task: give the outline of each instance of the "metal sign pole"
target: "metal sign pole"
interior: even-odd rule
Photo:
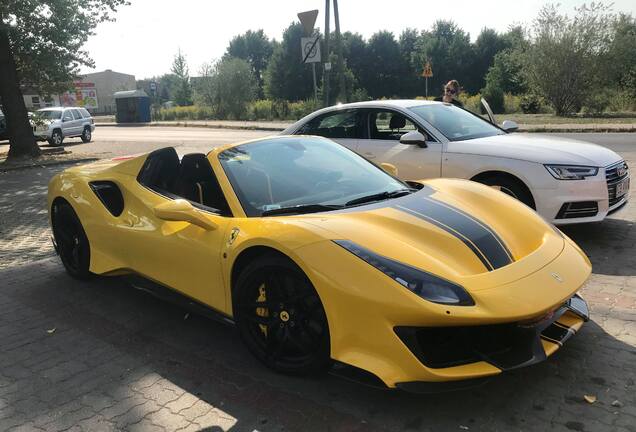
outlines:
[[[329,98],[330,84],[329,80],[330,76],[330,62],[329,39],[329,34],[330,30],[329,26],[330,22],[330,0],[326,0],[325,5],[325,42],[324,46],[325,50],[325,62],[324,60],[325,67],[323,73],[323,93],[324,107],[329,106]]]
[[[313,79],[314,93],[314,97],[316,104],[318,101],[317,90],[316,73],[316,69],[315,64],[317,63],[312,63],[312,71]]]
[[[300,12],[297,15],[304,29],[304,37],[301,38],[301,47],[302,63],[305,64],[309,62],[312,64],[312,72],[314,95],[315,102],[317,103],[317,88],[315,63],[321,61],[320,46],[320,36],[315,31],[314,25],[319,12],[318,10],[309,10],[311,11]]]
[[[339,80],[339,95],[342,102],[348,102],[344,72],[344,65],[340,27],[338,4],[338,0],[333,0],[333,7],[335,23],[337,56]]]
[[[425,94],[428,99],[428,77],[425,77]]]

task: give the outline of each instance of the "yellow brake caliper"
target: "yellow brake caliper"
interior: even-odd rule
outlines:
[[[257,303],[263,303],[267,301],[266,295],[266,291],[265,284],[262,284],[259,288],[259,296],[257,299]],[[256,307],[256,315],[263,317],[269,317],[269,312],[266,307]],[[259,326],[264,335],[267,336],[267,326],[259,323]]]

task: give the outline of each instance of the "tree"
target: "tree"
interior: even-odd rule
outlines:
[[[489,69],[493,64],[496,54],[509,47],[507,39],[492,29],[488,28],[483,28],[476,40],[474,46],[474,63],[471,69],[471,73],[465,85],[469,88],[482,88],[486,83],[486,76]]]
[[[301,63],[301,48],[300,44],[303,33],[303,27],[299,22],[294,22],[284,31],[281,43],[276,45],[265,73],[264,86],[265,94],[269,97],[275,99],[284,99],[294,101],[313,98],[312,70],[310,66]],[[321,68],[317,68],[317,80],[320,80]]]
[[[474,86],[471,69],[474,62],[474,52],[470,42],[470,36],[451,21],[437,20],[430,32],[422,32],[416,44],[416,53],[414,57],[416,63],[422,65],[428,61],[431,62],[434,75],[429,82],[429,89],[437,87],[441,93],[442,86],[451,79],[457,79],[469,93],[474,93],[480,89]]]
[[[485,77],[485,85],[487,86],[500,88],[503,93],[520,94],[524,93],[528,90],[523,69],[523,52],[518,48],[515,49],[511,48],[499,52],[495,55],[493,63]]]
[[[253,31],[249,30],[245,33],[234,37],[230,42],[225,56],[239,58],[247,61],[251,68],[257,84],[257,98],[264,98],[264,92],[263,88],[264,82],[264,73],[266,69],[273,52],[274,45],[265,34],[263,30]]]
[[[201,70],[201,76],[197,85],[196,97],[199,104],[213,107],[218,118],[230,118],[239,119],[244,118],[248,102],[252,101],[257,92],[257,84],[250,64],[245,60],[232,57],[224,57],[221,61],[204,65]]]
[[[636,18],[626,14],[620,14],[612,24],[611,35],[611,39],[606,57],[602,63],[606,65],[606,86],[615,87],[627,92],[628,96],[635,100],[636,96]]]
[[[553,107],[557,115],[578,112],[600,82],[604,66],[602,60],[607,53],[610,39],[610,27],[613,20],[606,6],[596,3],[575,9],[576,13],[572,18],[560,13],[555,5],[544,6],[534,22],[531,44],[524,57],[524,66],[531,89],[546,99]]]
[[[401,34],[398,41],[401,58],[401,74],[402,76],[400,90],[400,95],[406,97],[412,97],[418,94],[422,84],[420,77],[424,65],[415,63],[414,55],[416,51],[416,46],[419,35],[418,30],[407,28]]]
[[[192,105],[192,91],[187,63],[185,56],[179,51],[175,56],[172,64],[171,71],[175,78],[175,84],[172,95],[176,104],[180,106],[185,106]]]
[[[367,45],[367,73],[360,77],[362,87],[366,89],[370,96],[374,98],[385,97],[393,97],[400,93],[401,70],[402,60],[398,43],[392,33],[388,31],[379,31],[372,35]]]
[[[364,75],[369,73],[368,72],[367,46],[365,41],[361,35],[357,33],[346,32],[341,35],[343,47],[343,55],[345,59],[347,67],[351,72],[355,78],[357,82],[361,82]]]
[[[93,62],[86,51],[81,49],[97,25],[101,22],[114,20],[111,16],[119,6],[127,4],[126,0],[3,0],[0,9],[0,97],[3,102],[3,110],[6,117],[10,143],[9,158],[28,156],[36,157],[41,153],[33,135],[20,87],[27,84],[38,89],[43,94],[65,91],[78,73],[80,66],[94,66]]]

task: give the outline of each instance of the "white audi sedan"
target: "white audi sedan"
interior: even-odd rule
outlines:
[[[518,128],[515,122],[505,121],[501,127],[468,111],[446,103],[415,100],[387,100],[338,105],[317,111],[303,118],[283,131],[284,135],[300,134],[321,136],[332,139],[389,170],[394,165],[400,178],[409,180],[439,177],[447,177],[469,179],[494,187],[522,201],[554,224],[563,224],[599,221],[627,204],[630,179],[627,163],[616,153],[604,147],[593,144],[543,135],[512,133]]]

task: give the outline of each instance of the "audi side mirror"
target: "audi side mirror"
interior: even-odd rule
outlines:
[[[428,147],[425,136],[421,132],[417,131],[411,131],[406,133],[400,137],[400,143],[407,145],[416,145],[422,148]]]
[[[502,129],[508,132],[512,132],[517,131],[519,127],[517,123],[515,121],[509,120],[504,120],[502,124]]]

